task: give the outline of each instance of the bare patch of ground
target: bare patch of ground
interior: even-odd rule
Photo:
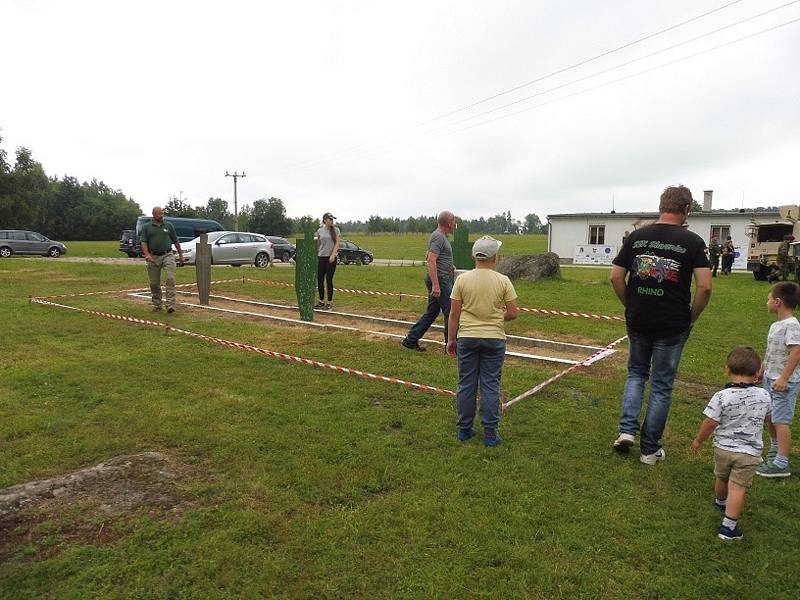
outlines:
[[[63,546],[73,544],[101,544],[111,542],[121,536],[118,526],[135,513],[146,512],[154,518],[178,518],[191,501],[178,487],[179,482],[189,476],[195,467],[190,467],[162,453],[147,452],[139,454],[119,456],[98,464],[55,478],[33,481],[0,490],[0,562],[19,555],[32,559],[40,559],[55,553]]]

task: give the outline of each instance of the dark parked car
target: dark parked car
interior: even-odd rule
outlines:
[[[274,255],[275,259],[279,259],[283,262],[288,262],[295,257],[296,249],[295,245],[290,243],[286,238],[275,236],[267,236],[273,246]]]
[[[35,232],[24,230],[0,230],[0,257],[4,258],[9,257],[13,254],[30,254],[54,257],[58,257],[67,251],[66,247],[63,243],[51,240],[41,234]]]
[[[337,264],[352,264],[352,263],[368,265],[373,261],[373,253],[361,248],[353,242],[343,239],[341,239],[337,258]]]
[[[164,221],[172,224],[176,232],[178,239],[182,244],[196,238],[202,233],[207,233],[224,230],[222,226],[216,221],[208,219],[200,219],[165,216]],[[125,230],[118,249],[132,257],[143,257],[139,240],[143,226],[153,219],[149,216],[139,216],[137,220],[134,237],[129,235],[129,230]]]
[[[120,240],[119,250],[124,253],[126,253],[129,257],[134,258],[141,256],[141,250],[136,241],[136,230],[123,230],[121,239]]]

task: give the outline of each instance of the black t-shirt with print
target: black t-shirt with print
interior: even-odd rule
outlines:
[[[626,292],[627,301],[625,315],[628,326],[634,331],[647,334],[656,334],[660,337],[668,337],[685,331],[691,325],[691,284],[694,268],[711,267],[705,251],[705,244],[701,237],[681,226],[666,224],[653,224],[632,232],[627,238],[613,264],[628,269]]]

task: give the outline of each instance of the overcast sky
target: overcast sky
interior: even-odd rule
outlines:
[[[800,203],[800,21],[686,60],[680,59],[800,17],[800,2],[666,51],[658,52],[790,1],[742,0],[704,17],[551,77],[543,77],[731,3],[727,0],[630,0],[547,2],[532,0],[204,1],[0,1],[0,46],[3,52],[0,134],[10,155],[17,146],[28,146],[50,175],[102,180],[133,198],[145,212],[177,195],[198,206],[214,195],[233,203],[233,183],[224,171],[246,171],[239,185],[239,207],[261,197],[282,197],[290,217],[331,211],[341,219],[429,214],[448,208],[468,218],[510,210],[513,216],[611,210],[624,211],[655,210],[662,187],[681,181],[702,201],[703,189],[713,189],[716,208]],[[537,79],[542,80],[443,118],[438,117]]]

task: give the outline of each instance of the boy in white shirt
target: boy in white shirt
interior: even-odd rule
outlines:
[[[771,400],[768,392],[755,384],[760,375],[761,361],[757,353],[750,347],[739,346],[729,353],[726,363],[726,373],[732,382],[714,395],[703,412],[706,417],[692,443],[692,449],[696,454],[710,434],[714,431],[715,473],[715,508],[726,513],[717,536],[725,541],[741,539],[743,535],[737,524],[740,517],[747,489],[751,484],[757,468],[762,462],[761,455],[763,447],[762,433],[764,421],[770,410]]]
[[[771,442],[766,462],[759,467],[757,475],[769,478],[790,477],[789,456],[791,448],[791,426],[800,385],[800,323],[793,313],[800,300],[800,287],[792,282],[781,282],[772,287],[768,297],[767,308],[769,312],[776,315],[778,320],[770,326],[764,363],[764,387],[769,393],[772,399],[772,414],[767,420]]]

